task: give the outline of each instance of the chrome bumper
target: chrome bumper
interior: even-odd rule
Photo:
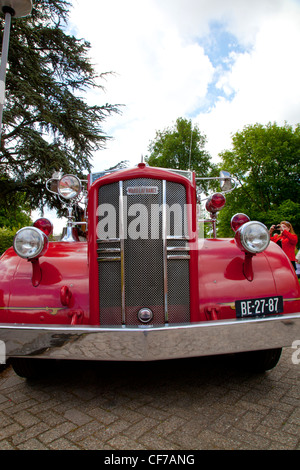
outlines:
[[[216,321],[188,324],[154,327],[109,327],[44,325],[46,326],[28,325],[0,324],[0,341],[5,345],[6,357],[27,357],[80,360],[117,361],[147,361],[215,355],[284,347],[290,347],[294,340],[300,339],[300,312],[277,317]]]

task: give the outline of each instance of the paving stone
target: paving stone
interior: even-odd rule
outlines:
[[[22,429],[15,433],[14,434],[11,438],[11,442],[15,445],[17,446],[31,439],[35,438],[48,430],[48,427],[46,423],[40,422],[39,423],[31,427],[26,429]],[[1,445],[1,440],[0,443]]]
[[[80,426],[65,435],[66,438],[71,441],[75,443],[80,442],[89,436],[100,431],[101,429],[105,431],[105,427],[102,424],[97,421],[93,421],[81,426]]]
[[[49,448],[52,450],[81,450],[80,446],[75,445],[77,444],[72,443],[66,439],[65,438],[61,438],[54,441],[49,444]]]
[[[176,361],[145,364],[101,364],[85,362],[63,365],[46,377],[31,382],[17,376],[9,366],[0,375],[0,450],[143,450],[215,450],[247,449],[254,450],[300,450],[300,365],[293,364],[291,359],[293,350],[285,348],[277,368],[264,374],[254,374],[241,370],[231,357],[203,358],[189,361]]]
[[[17,447],[18,450],[49,450],[49,447],[43,444],[37,439],[33,438],[34,439],[30,439],[25,442],[19,444]]]
[[[0,442],[0,450],[14,450],[14,448],[9,441],[5,439]]]
[[[91,421],[92,419],[91,417],[77,409],[71,409],[67,411],[66,411],[64,415],[65,418],[78,425],[79,426],[83,425]]]
[[[145,447],[141,444],[137,442],[136,442],[131,438],[127,436],[122,435],[118,435],[109,441],[108,444],[113,448],[119,450],[145,450]]]
[[[40,434],[39,438],[44,444],[50,443],[55,440],[71,431],[76,426],[68,422],[60,425],[41,434]]]
[[[27,411],[25,410],[14,414],[13,416],[14,420],[26,428],[30,427],[39,422],[39,419]]]

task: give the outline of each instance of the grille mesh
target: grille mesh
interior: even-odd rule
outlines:
[[[124,245],[118,239],[120,235],[119,230],[120,191],[118,182],[102,186],[99,190],[99,204],[111,204],[115,209],[117,217],[115,240],[98,240],[99,280],[100,308],[100,325],[120,325],[122,321],[122,264],[120,260],[121,252],[124,246],[125,320],[126,325],[140,325],[137,314],[142,307],[150,308],[154,314],[153,324],[165,324],[164,297],[164,261],[162,220],[163,188],[163,182],[159,180],[141,178],[123,181],[122,193],[124,206],[123,220],[125,225],[125,236]],[[168,323],[181,323],[189,321],[189,259],[178,259],[178,254],[187,258],[187,250],[179,251],[169,251],[166,270],[168,281]],[[186,248],[188,244],[186,240],[170,239],[175,236],[184,233],[186,215],[179,226],[171,210],[168,219],[168,238],[167,245],[169,250],[176,248]],[[183,214],[186,197],[184,186],[174,182],[166,182],[166,200],[168,208],[175,204],[179,204]],[[158,191],[140,194],[134,192],[135,188],[154,188]],[[107,213],[98,216],[98,221],[104,226]],[[111,238],[113,231],[107,231]]]

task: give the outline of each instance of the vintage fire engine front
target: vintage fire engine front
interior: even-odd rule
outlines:
[[[112,176],[108,181],[104,179],[96,183],[93,196],[97,199],[97,208],[91,210],[98,215],[96,229],[92,232],[98,236],[92,241],[94,257],[93,261],[93,272],[98,272],[99,276],[89,281],[97,284],[94,289],[93,309],[99,312],[97,319],[101,325],[132,325],[186,323],[190,322],[190,285],[191,233],[188,229],[187,220],[187,209],[189,204],[192,208],[192,198],[189,181],[175,175],[171,180],[166,179],[166,175],[140,165],[135,178],[119,180],[118,174]]]
[[[136,168],[90,175],[87,181],[81,181],[75,176],[57,174],[47,182],[47,188],[65,204],[69,217],[61,241],[49,241],[52,229],[51,223],[43,218],[17,232],[13,246],[2,255],[0,267],[0,340],[16,372],[28,378],[46,367],[45,359],[116,361],[145,361],[247,352],[247,363],[262,370],[273,368],[279,359],[282,347],[291,346],[293,341],[300,338],[300,293],[298,280],[290,263],[280,247],[270,241],[268,229],[258,221],[250,221],[246,214],[236,214],[232,219],[233,238],[229,239],[216,239],[216,215],[225,203],[225,186],[232,178],[224,172],[220,177],[221,192],[213,195],[205,202],[210,219],[199,220],[196,177],[193,172],[152,168],[141,162]],[[212,235],[208,240],[198,235],[201,223],[210,223]],[[80,220],[74,218],[81,212]]]

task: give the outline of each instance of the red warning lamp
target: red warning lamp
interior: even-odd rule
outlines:
[[[41,230],[46,236],[50,236],[52,234],[53,230],[53,224],[46,218],[39,218],[34,222],[33,226]]]
[[[225,206],[226,200],[225,196],[221,193],[216,193],[209,197],[209,198],[206,203],[206,210],[211,213],[215,213],[219,211]]]
[[[231,227],[235,233],[244,223],[251,221],[250,220],[250,219],[246,214],[240,213],[238,213],[234,215],[231,220]]]

